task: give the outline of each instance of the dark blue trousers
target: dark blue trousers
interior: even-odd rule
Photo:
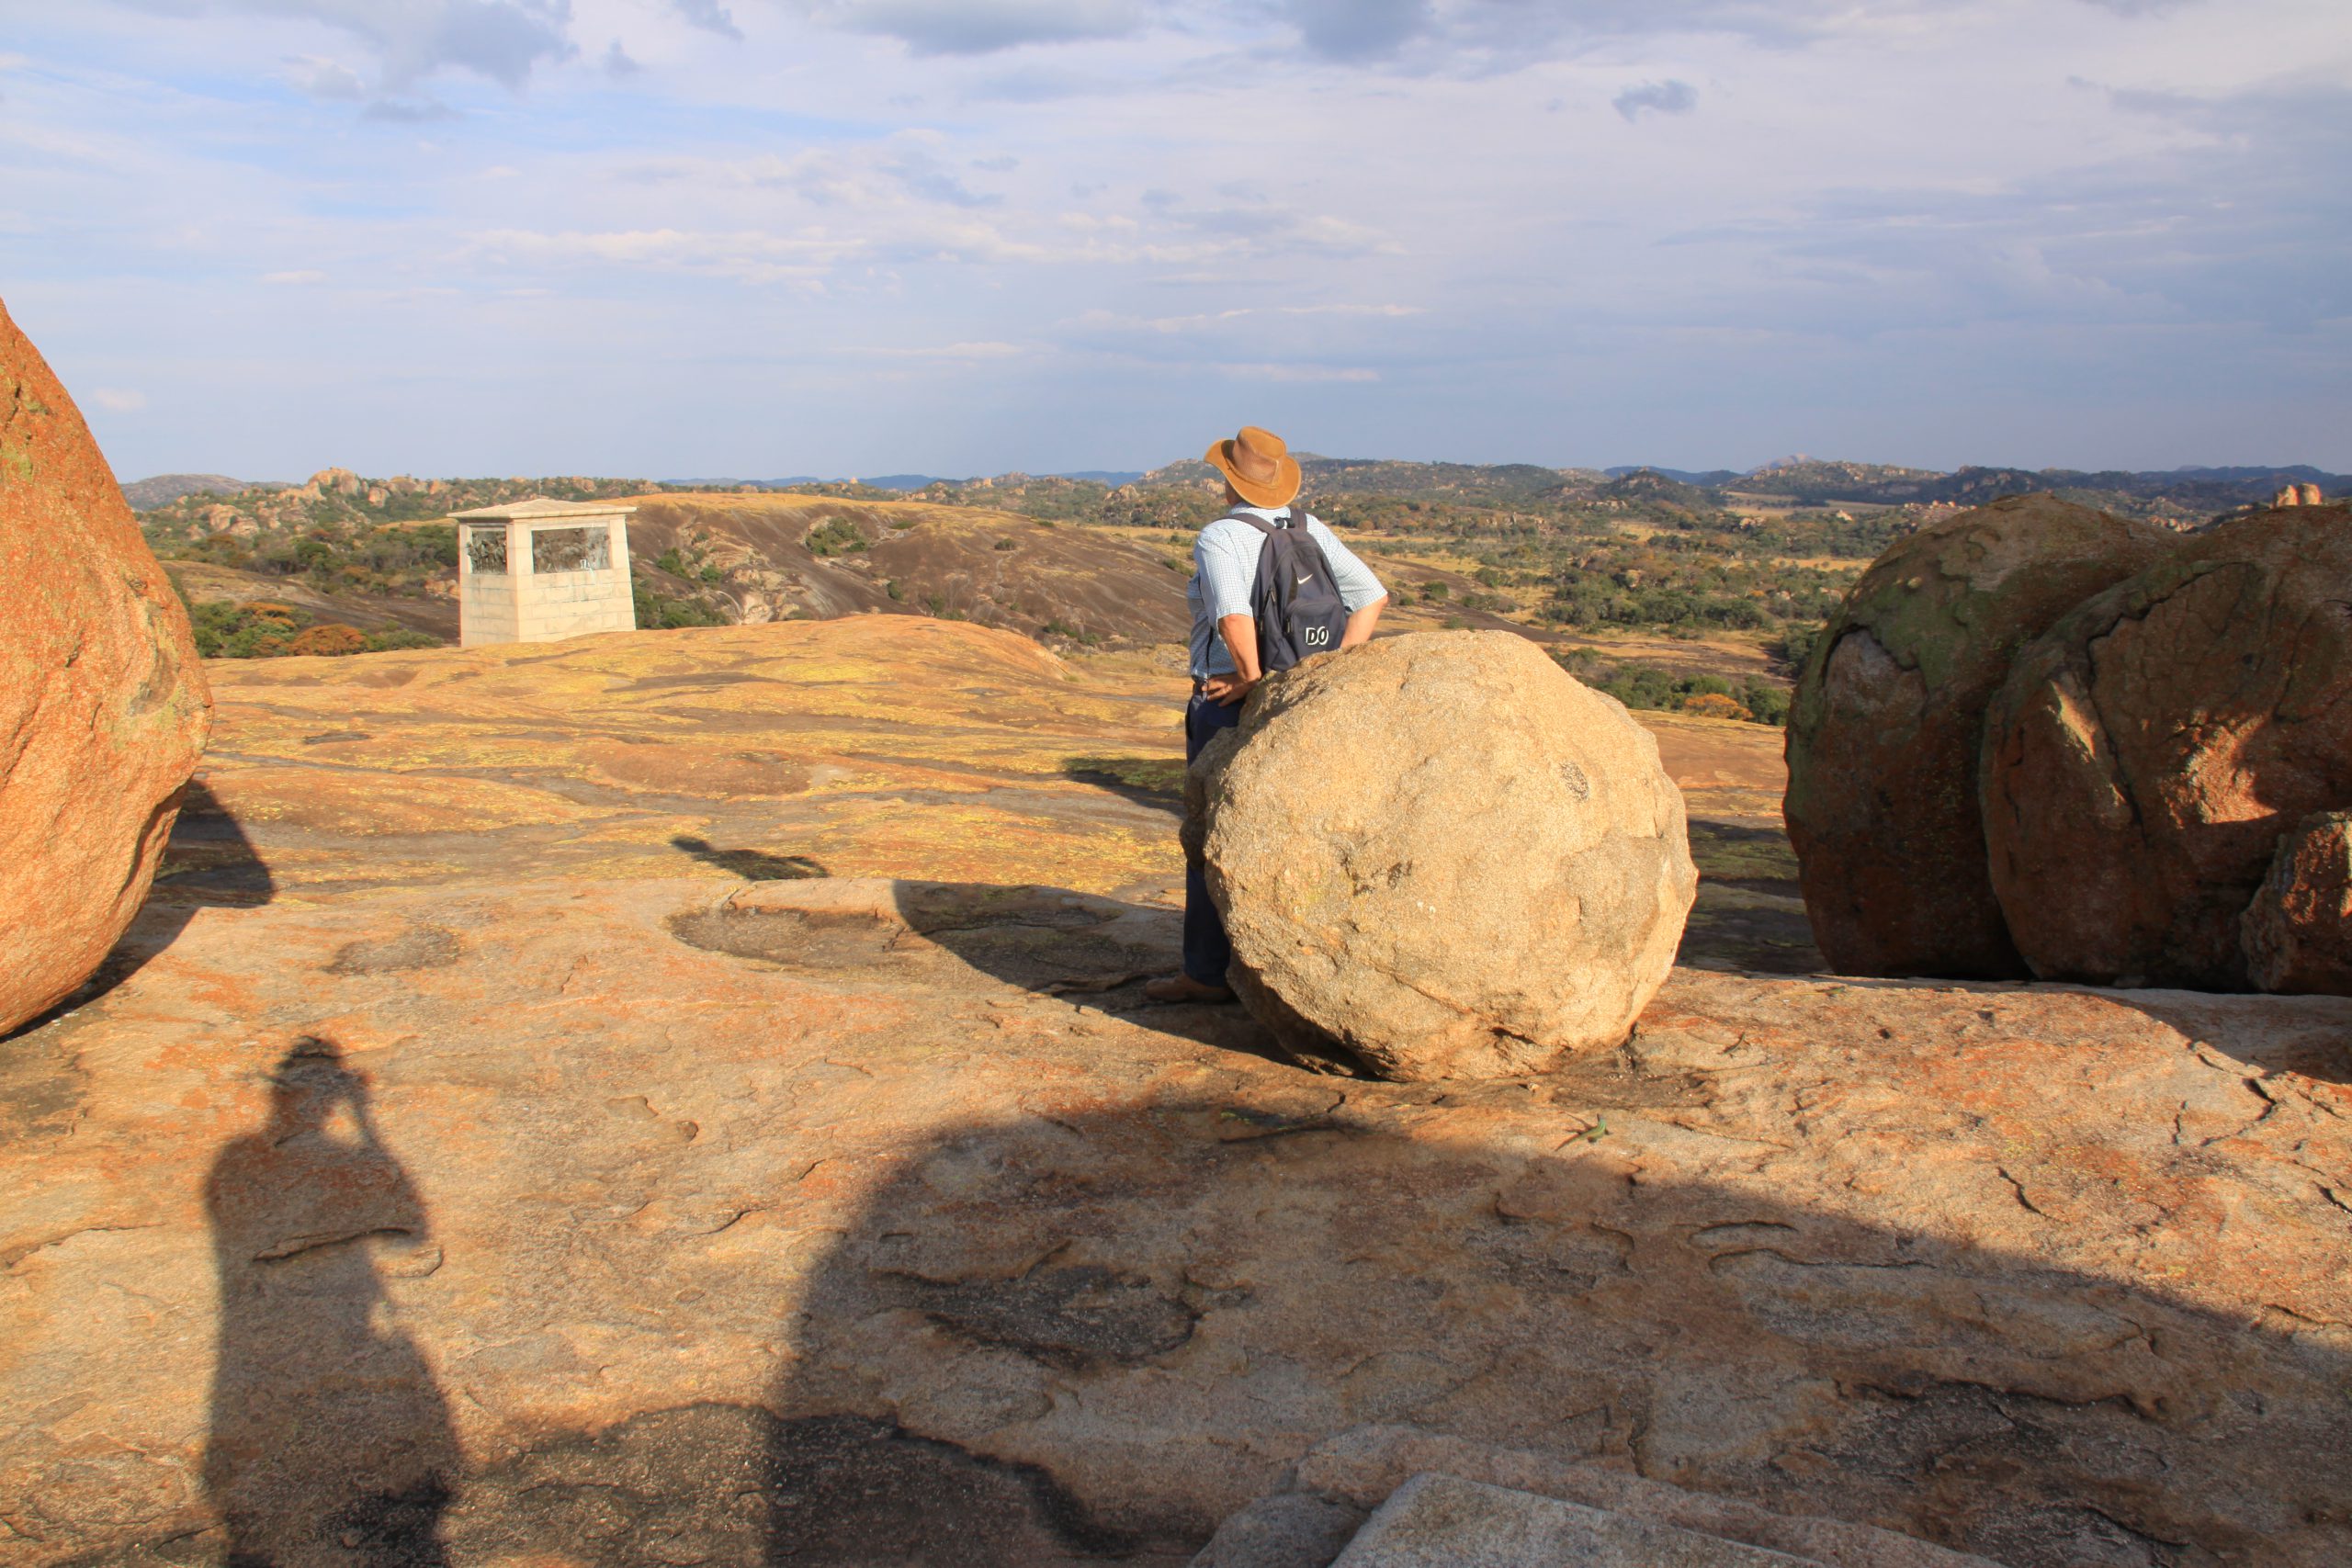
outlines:
[[[1185,974],[1195,981],[1222,987],[1233,955],[1225,925],[1208,893],[1203,860],[1188,854],[1182,964]],[[1241,705],[1226,705],[1197,694],[1190,700],[1185,716],[1186,750],[1189,764],[1216,733],[1238,725]]]

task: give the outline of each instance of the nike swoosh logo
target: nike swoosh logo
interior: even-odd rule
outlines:
[[[1297,580],[1296,586],[1305,586],[1310,583],[1312,581],[1311,577],[1307,578],[1302,578]]]

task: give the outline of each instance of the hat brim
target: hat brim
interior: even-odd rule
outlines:
[[[1252,505],[1274,510],[1285,506],[1297,496],[1303,482],[1302,468],[1295,457],[1286,456],[1277,460],[1277,472],[1273,481],[1262,483],[1251,480],[1236,471],[1231,456],[1231,440],[1214,443],[1204,455],[1204,460],[1219,470],[1237,493]]]

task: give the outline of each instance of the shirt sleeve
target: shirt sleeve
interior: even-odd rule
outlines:
[[[1203,529],[1194,546],[1195,571],[1202,587],[1202,600],[1212,624],[1232,615],[1253,615],[1252,598],[1261,538],[1256,531],[1240,523],[1223,526],[1214,524]]]
[[[1344,604],[1350,615],[1385,596],[1386,591],[1377,576],[1320,520],[1309,516],[1308,530],[1325,554]]]

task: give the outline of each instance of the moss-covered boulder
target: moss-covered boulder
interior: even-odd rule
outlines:
[[[1898,541],[1862,576],[1816,645],[1797,683],[1787,735],[1788,784],[1784,809],[1815,941],[1832,967],[1841,973],[2000,978],[2025,974],[1988,876],[1976,784],[1984,712],[2018,649],[2091,594],[2153,564],[2171,537],[2155,528],[2042,495],[2006,499],[1954,516]]]

